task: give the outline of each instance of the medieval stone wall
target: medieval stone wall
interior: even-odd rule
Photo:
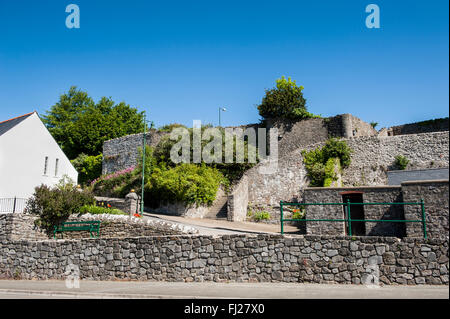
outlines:
[[[143,138],[143,133],[126,136],[110,140],[104,142],[103,147],[103,151],[102,174],[108,174],[138,165],[139,148],[142,148]],[[150,146],[155,147],[166,133],[155,130],[152,130],[146,134],[146,144]]]

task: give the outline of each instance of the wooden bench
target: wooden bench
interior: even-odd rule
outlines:
[[[56,238],[56,233],[60,232],[61,233],[68,231],[89,231],[91,239],[92,237],[93,239],[93,233],[97,233],[96,234],[95,238],[100,236],[100,226],[101,222],[99,221],[77,221],[79,222],[73,221],[75,222],[67,222],[61,223],[61,224],[54,227],[54,232],[53,230],[54,238],[55,240]]]

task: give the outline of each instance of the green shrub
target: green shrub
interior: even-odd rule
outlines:
[[[93,194],[88,191],[81,191],[74,186],[73,184],[62,181],[57,186],[50,188],[44,184],[35,188],[35,192],[28,201],[24,212],[32,214],[38,217],[34,224],[44,230],[48,235],[52,234],[55,226],[67,220],[70,215],[79,213],[82,206],[95,204],[95,200]]]
[[[128,215],[128,214],[118,209],[93,205],[86,205],[81,207],[79,213],[82,214],[90,213],[91,214],[103,214],[122,215]]]
[[[90,182],[97,178],[101,175],[102,169],[102,161],[103,157],[102,154],[95,156],[89,156],[82,153],[75,159],[71,161],[73,165],[78,172],[79,173],[78,178],[80,184],[85,185]]]
[[[336,166],[339,173],[341,170],[340,162],[339,158],[329,158],[326,163],[325,165],[324,172],[324,181],[323,186],[326,187],[330,187],[334,181],[337,181],[338,177],[338,176],[335,170]]]
[[[396,155],[395,158],[394,164],[401,170],[405,170],[407,167],[410,161],[404,156],[400,155]]]
[[[306,106],[306,99],[304,99],[302,91],[304,86],[297,86],[296,81],[292,81],[290,77],[287,80],[284,76],[280,79],[277,79],[275,88],[265,91],[265,95],[262,100],[262,103],[257,107],[260,115],[264,118],[277,118],[297,120],[302,119],[310,118],[315,116],[307,111]]]
[[[324,146],[308,151],[302,151],[303,161],[304,162],[308,177],[310,180],[310,186],[315,187],[320,187],[325,185],[325,180],[330,184],[336,177],[334,171],[334,163],[328,161],[331,159],[338,159],[341,170],[349,166],[351,162],[351,155],[352,151],[344,140],[340,140],[335,138],[331,138],[326,142]]]
[[[187,127],[181,124],[177,123],[171,123],[173,124],[168,124],[163,126],[159,128],[158,127],[158,131],[163,132],[170,132],[175,128],[179,128],[179,127],[183,128],[187,128]]]
[[[253,212],[252,217],[253,220],[258,222],[264,220],[270,220],[271,216],[269,212],[265,211],[255,211],[257,212]]]
[[[301,206],[297,208],[292,210],[292,219],[304,219],[306,214],[306,210],[305,210],[304,206]]]
[[[211,205],[216,198],[216,194],[220,184],[227,184],[226,180],[218,170],[205,165],[185,164],[181,164],[173,168],[155,167],[145,187],[145,196],[150,206],[158,205],[161,202],[170,202],[168,203],[182,202],[186,204]]]
[[[370,124],[375,130],[375,128],[378,124],[378,122],[370,122]]]

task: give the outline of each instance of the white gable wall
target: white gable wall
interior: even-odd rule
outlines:
[[[35,113],[2,135],[0,137],[0,198],[11,198],[16,196],[20,198],[29,198],[34,192],[34,188],[42,184],[53,186],[59,182],[63,175],[67,175],[77,183],[78,174],[68,159],[39,118],[37,113]],[[48,157],[47,172],[44,176],[45,157]],[[58,164],[58,170],[55,176],[56,159],[59,159]]]

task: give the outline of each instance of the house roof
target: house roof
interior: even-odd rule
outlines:
[[[2,135],[17,125],[30,116],[36,112],[32,112],[24,115],[23,115],[4,121],[0,122],[0,136]]]

